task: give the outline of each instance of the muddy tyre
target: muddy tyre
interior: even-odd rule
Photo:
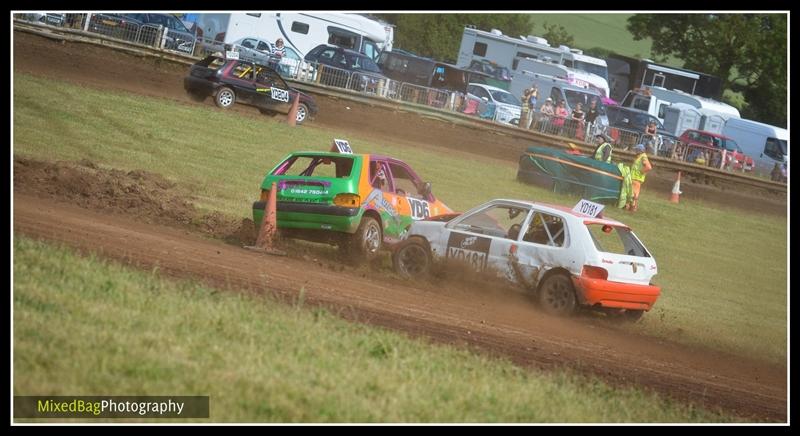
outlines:
[[[233,90],[227,87],[220,87],[215,94],[215,104],[219,107],[223,109],[228,109],[234,105],[236,99],[235,94]]]
[[[382,245],[382,230],[378,221],[372,217],[364,216],[361,220],[360,224],[357,230],[349,239],[345,244],[345,248],[349,257],[353,260],[358,262],[371,261],[377,257]]]
[[[573,314],[576,310],[577,303],[574,288],[570,279],[566,274],[553,274],[546,279],[539,289],[538,294],[538,300],[541,307],[549,314],[560,316],[568,316]]]
[[[406,279],[418,278],[426,275],[430,272],[432,261],[432,257],[429,248],[424,242],[417,238],[413,238],[403,242],[395,251],[392,256],[393,269],[399,275]]]

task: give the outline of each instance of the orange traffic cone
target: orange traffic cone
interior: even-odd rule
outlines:
[[[295,97],[290,110],[287,116],[287,121],[290,126],[296,126],[298,108],[299,106],[299,93],[295,93]]]
[[[272,182],[270,191],[255,246],[246,246],[245,248],[270,254],[286,256],[286,253],[274,247],[277,231],[276,208],[277,199],[276,198],[276,183]]]
[[[670,202],[675,203],[679,203],[679,197],[682,193],[680,190],[680,178],[681,174],[680,171],[679,171],[671,193]]]

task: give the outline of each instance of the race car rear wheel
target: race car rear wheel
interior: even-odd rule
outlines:
[[[299,103],[296,116],[296,122],[298,125],[303,123],[306,119],[308,117],[308,113],[309,113],[307,105],[303,103]]]
[[[574,288],[570,279],[566,274],[553,274],[546,278],[546,279],[539,289],[538,299],[541,306],[547,313],[560,316],[567,316],[573,314],[576,308],[576,298]]]
[[[362,261],[369,261],[377,257],[379,251],[382,245],[382,230],[377,220],[368,216],[364,216],[361,221],[357,230],[350,238],[345,247],[353,260]]]
[[[396,273],[407,279],[419,277],[427,274],[430,270],[432,260],[430,251],[426,244],[417,238],[412,238],[402,243],[393,254],[392,259],[394,269]]]
[[[236,99],[235,94],[233,90],[227,87],[221,87],[216,93],[215,98],[215,102],[218,107],[225,109],[230,108],[234,103]]]

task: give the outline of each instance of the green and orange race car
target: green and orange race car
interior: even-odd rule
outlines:
[[[337,245],[354,257],[366,260],[374,258],[383,246],[391,246],[398,242],[414,221],[452,213],[451,209],[433,195],[430,183],[424,181],[405,163],[400,160],[380,155],[314,151],[291,153],[270,171],[261,183],[261,199],[253,204],[253,218],[257,227],[261,225],[272,184],[276,184],[277,226],[283,236],[333,244]]]

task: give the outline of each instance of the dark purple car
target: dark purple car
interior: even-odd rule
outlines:
[[[237,60],[211,55],[193,65],[184,81],[184,88],[194,100],[201,101],[212,95],[217,106],[224,109],[231,107],[235,102],[251,105],[259,108],[262,113],[273,114],[277,112],[288,114],[295,96],[299,94],[299,102],[297,114],[297,123],[300,124],[316,115],[318,108],[313,97],[290,87],[274,69],[248,60]]]

